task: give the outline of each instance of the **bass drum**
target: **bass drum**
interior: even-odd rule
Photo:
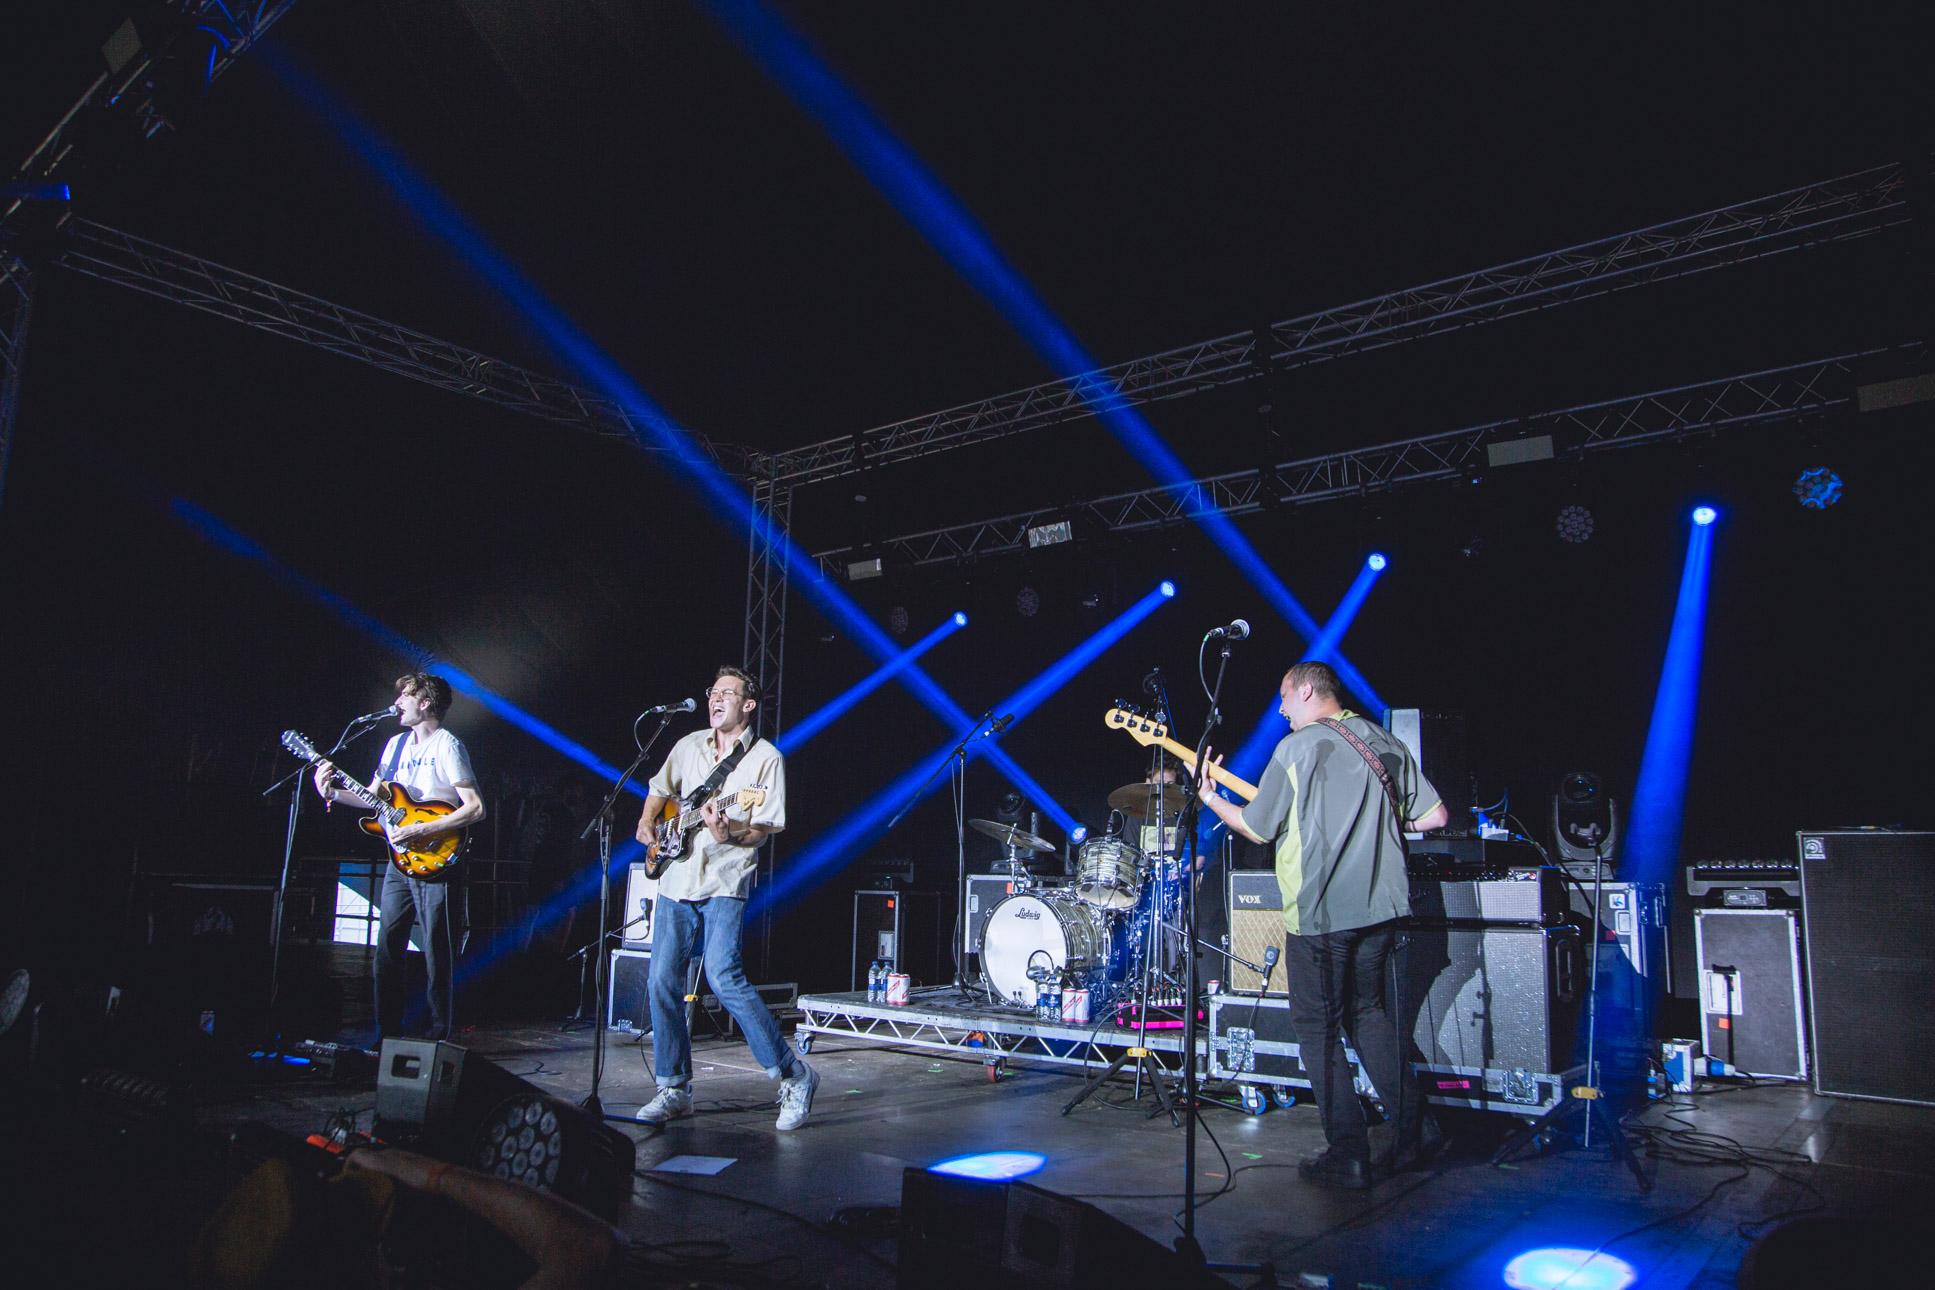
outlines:
[[[1049,968],[1070,973],[1084,985],[1090,984],[1105,963],[1108,938],[1100,912],[1067,895],[1016,893],[1003,899],[991,909],[983,928],[980,955],[983,973],[991,990],[1006,1001],[1032,1009],[1036,1004],[1037,982],[1028,975],[1030,968]]]

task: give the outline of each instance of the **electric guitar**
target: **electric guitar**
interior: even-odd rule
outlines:
[[[311,763],[330,766],[341,786],[355,801],[375,813],[357,822],[364,831],[383,839],[390,852],[391,863],[406,876],[422,879],[438,875],[457,863],[467,842],[467,829],[461,828],[419,837],[401,847],[390,841],[389,830],[407,825],[437,820],[459,808],[436,800],[418,801],[402,784],[386,783],[380,793],[369,785],[359,783],[320,756],[306,737],[293,730],[284,732],[280,741],[291,753]]]
[[[1158,745],[1179,758],[1194,776],[1196,757],[1193,750],[1168,737],[1168,730],[1164,725],[1139,713],[1112,707],[1105,716],[1105,726],[1124,730],[1143,746]],[[1258,788],[1212,762],[1208,767],[1209,778],[1228,788],[1247,802],[1257,796]]]
[[[701,825],[703,804],[682,810],[678,800],[667,801],[660,822],[655,826],[655,841],[644,863],[646,876],[654,880],[660,877],[672,862],[686,854],[688,836]],[[758,807],[766,800],[766,789],[754,786],[742,789],[724,797],[715,799],[721,812],[736,806]]]

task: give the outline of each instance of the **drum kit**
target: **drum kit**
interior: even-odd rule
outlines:
[[[982,976],[990,992],[1005,1003],[1037,1011],[1043,991],[1059,994],[1085,989],[1098,1018],[1147,994],[1152,978],[1174,976],[1180,969],[1184,861],[1173,826],[1189,789],[1169,782],[1126,785],[1110,794],[1111,828],[1080,846],[1073,877],[1049,878],[1033,874],[1026,866],[1027,855],[1055,853],[1053,844],[1014,825],[972,818],[967,825],[1006,847],[1012,891],[989,910],[978,947]],[[1133,842],[1127,835],[1131,821],[1140,825]]]

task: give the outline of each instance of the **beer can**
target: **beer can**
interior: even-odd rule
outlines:
[[[1206,993],[1211,996],[1219,995],[1221,988],[1221,983],[1219,979],[1212,979],[1207,982],[1206,989]]]
[[[1090,1021],[1090,1008],[1091,992],[1085,988],[1071,988],[1062,993],[1061,1018],[1064,1023],[1085,1024]]]
[[[905,1005],[909,1002],[910,976],[904,973],[888,973],[885,1002],[891,1005]]]

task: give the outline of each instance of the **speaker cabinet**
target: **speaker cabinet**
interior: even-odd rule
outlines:
[[[625,949],[649,950],[652,939],[652,916],[658,881],[647,876],[644,863],[632,863],[628,868],[625,899],[621,917],[621,943]]]
[[[1408,1013],[1415,1009],[1411,1029],[1418,1052],[1412,1058],[1430,1066],[1558,1074],[1575,1064],[1579,1025],[1588,973],[1578,930],[1571,927],[1425,928],[1407,930],[1398,1003]]]
[[[607,1025],[610,1029],[640,1034],[649,1033],[652,1028],[648,988],[651,957],[649,950],[617,949],[611,951],[608,976]]]
[[[905,1290],[985,1290],[989,1286],[1110,1290],[1139,1285],[1172,1287],[1176,1290],[1227,1290],[1229,1284],[1095,1206],[1023,1183],[976,1180],[910,1168],[904,1172],[897,1285]]]
[[[893,965],[892,970],[909,974],[915,985],[935,985],[951,979],[953,964],[948,951],[953,922],[953,900],[935,892],[894,889],[854,892],[854,940],[850,990],[858,991],[864,988],[870,963],[883,959]]]
[[[1284,948],[1286,933],[1282,910],[1281,892],[1274,870],[1236,870],[1229,873],[1228,902],[1231,955],[1252,963],[1262,963],[1267,947]],[[1261,974],[1233,960],[1229,964],[1228,989],[1243,993],[1256,993],[1262,983]],[[1288,997],[1287,972],[1281,963],[1271,975],[1266,995]]]
[[[1935,995],[1935,834],[1859,830],[1798,834],[1815,1091],[1822,1094],[1935,1105]]]
[[[1717,1060],[1742,1073],[1763,1077],[1801,1079],[1807,1075],[1798,926],[1792,911],[1704,909],[1695,914],[1696,957],[1701,983],[1702,1047],[1710,1061]]]
[[[1015,880],[1007,874],[968,874],[966,880],[967,911],[963,924],[963,942],[959,958],[965,973],[978,964],[983,929],[992,908],[1014,891]]]

